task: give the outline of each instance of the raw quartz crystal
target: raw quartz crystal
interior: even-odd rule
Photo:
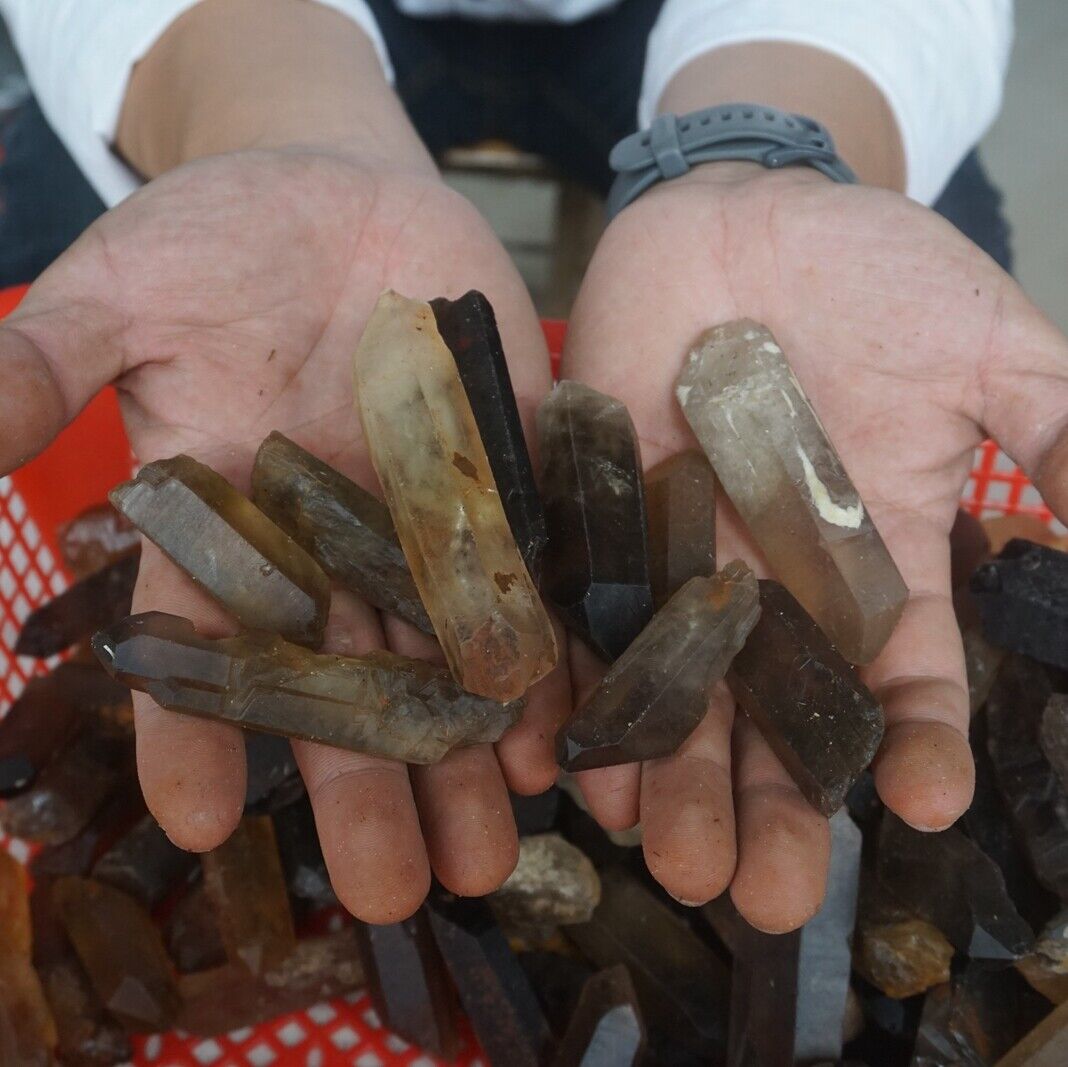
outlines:
[[[90,879],[69,877],[57,880],[53,888],[54,905],[102,1004],[132,1032],[155,1032],[170,1028],[174,1023],[179,1004],[175,973],[159,933],[148,912],[124,892]]]
[[[1068,553],[1021,539],[1013,539],[1008,542],[997,557],[977,570],[971,582],[971,591],[979,606],[985,638],[993,645],[1020,653],[1063,669],[1068,668]]]
[[[589,920],[600,899],[600,879],[593,865],[581,850],[555,832],[525,836],[520,839],[518,860],[515,869],[502,885],[487,897],[505,932],[516,937],[528,932]]]
[[[826,896],[818,912],[800,929],[784,935],[765,934],[743,922],[734,953],[734,967],[731,978],[731,1011],[728,1067],[742,1067],[838,1060],[841,1055],[851,969],[851,940],[855,922],[860,871],[861,833],[844,810],[831,819],[831,853]]]
[[[31,963],[31,923],[25,871],[10,855],[0,849],[0,1063],[21,1067],[50,1067],[57,1038],[56,1027],[38,977]]]
[[[303,549],[218,473],[188,456],[180,455],[143,466],[135,479],[117,486],[108,496],[114,506],[173,561],[247,627],[265,629],[302,644],[317,646],[321,641],[330,602],[329,581],[317,563]]]
[[[122,890],[150,909],[161,903],[169,893],[189,877],[197,865],[196,856],[174,845],[152,815],[145,814],[98,858],[92,868],[92,875],[95,879]]]
[[[885,730],[881,706],[799,603],[777,581],[760,580],[760,616],[742,651],[734,659],[728,681],[735,696],[808,800],[821,813],[830,817],[843,803],[848,791],[874,758]]]
[[[57,654],[101,628],[111,624],[129,613],[139,564],[139,550],[131,552],[71,586],[62,593],[40,607],[27,618],[15,646],[16,654],[43,658]]]
[[[779,345],[766,327],[747,319],[712,328],[697,341],[677,380],[676,394],[684,413],[711,462],[724,489],[782,582],[809,612],[846,659],[858,665],[871,662],[887,642],[905,606],[908,590],[867,510]]]
[[[228,963],[216,912],[201,881],[180,898],[164,924],[163,935],[168,952],[178,971],[182,975],[221,968]],[[233,966],[248,973],[248,969],[239,964]]]
[[[504,702],[520,697],[555,666],[558,652],[551,624],[513,538],[475,419],[452,356],[439,334],[430,305],[388,291],[379,298],[353,359],[354,387],[367,445],[416,585],[455,678],[467,691]]]
[[[735,560],[712,578],[694,577],[670,599],[613,665],[587,701],[557,734],[557,762],[569,772],[666,756],[675,752],[705,716],[712,686],[722,678],[756,623],[760,612],[756,579],[745,565]]]
[[[282,964],[296,948],[296,936],[273,826],[269,816],[246,816],[224,844],[202,855],[205,891],[215,910],[224,946],[230,959],[245,966],[253,974],[261,974]]]
[[[447,672],[426,663],[378,650],[358,658],[314,653],[272,635],[256,632],[215,641],[199,636],[187,620],[157,612],[134,616],[94,637],[93,648],[109,672],[129,686],[149,693],[161,706],[216,720],[412,763],[436,763],[455,746],[497,741],[520,716],[521,701],[505,705],[462,691]]]
[[[650,576],[655,606],[658,610],[690,579],[697,576],[711,577],[716,572],[715,529],[715,476],[705,455],[697,450],[688,450],[662,461],[645,473],[645,497],[648,521]]]
[[[361,596],[374,607],[397,614],[428,634],[434,630],[419,597],[386,504],[277,431],[265,438],[257,453],[252,474],[253,502],[311,555],[335,583]]]
[[[494,919],[489,905],[482,899],[457,897],[442,892],[432,894],[427,903],[428,915],[435,940],[455,985],[463,1008],[490,1063],[499,1063],[515,1067],[538,1067],[543,1063],[551,1041],[550,1031],[532,987]]]
[[[1050,697],[1043,712],[1039,730],[1039,741],[1043,752],[1050,765],[1057,775],[1063,790],[1068,791],[1068,694],[1053,693]]]
[[[1051,696],[1050,682],[1043,666],[1015,653],[1006,658],[986,703],[987,747],[998,784],[1018,833],[1039,881],[1063,900],[1068,899],[1068,797],[1056,772],[1045,756],[1040,739],[1043,716]]]
[[[137,530],[107,502],[86,508],[62,527],[58,534],[59,549],[65,564],[76,579],[82,579],[118,560],[140,544],[140,536]]]
[[[371,997],[385,1027],[419,1048],[445,1060],[452,1061],[458,1053],[459,1043],[456,1025],[457,1000],[443,960],[435,942],[425,907],[399,923],[376,925],[357,923],[356,930],[363,965]]]
[[[639,443],[630,415],[622,402],[575,381],[562,381],[542,402],[536,415],[542,467],[541,485],[549,534],[542,587],[567,626],[577,631],[608,663],[622,654],[650,619],[653,609],[647,549],[647,525]]]
[[[560,1043],[552,1067],[630,1067],[641,1062],[646,1042],[645,1028],[632,981],[625,966],[618,965],[596,973],[585,983],[566,1032]]]
[[[439,332],[453,356],[483,442],[504,509],[520,552],[535,583],[540,579],[542,557],[547,541],[544,509],[537,488],[506,360],[493,309],[485,295],[472,289],[454,302],[441,298],[431,301]]]

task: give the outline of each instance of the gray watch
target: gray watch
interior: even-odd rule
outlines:
[[[681,176],[698,163],[718,161],[751,161],[773,169],[793,165],[810,165],[836,182],[852,183],[858,180],[850,168],[838,157],[830,132],[813,119],[760,105],[739,103],[699,110],[680,117],[670,114],[659,115],[648,129],[630,135],[617,143],[609,155],[609,165],[616,175],[605,206],[610,219],[656,183]]]

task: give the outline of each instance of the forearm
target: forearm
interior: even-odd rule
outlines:
[[[372,43],[360,27],[341,14],[310,0],[205,0],[175,21],[133,71],[117,130],[117,147],[126,160],[148,178],[193,159],[236,149],[300,144],[345,146],[382,165],[433,174],[434,166],[382,71]]]
[[[903,191],[905,179],[905,164],[902,142],[893,113],[879,89],[860,70],[836,56],[808,46],[782,42],[757,42],[727,46],[701,55],[682,68],[669,82],[659,102],[659,110],[681,114],[703,107],[732,102],[760,103],[811,116],[826,125],[835,139],[838,150],[863,182]]]

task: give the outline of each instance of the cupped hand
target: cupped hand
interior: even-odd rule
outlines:
[[[353,406],[350,359],[377,297],[385,287],[426,299],[481,288],[495,306],[521,412],[527,421],[550,384],[547,354],[535,311],[509,258],[474,209],[434,178],[379,170],[341,152],[306,150],[247,152],[195,162],[159,178],[99,220],[30,290],[18,311],[0,326],[0,467],[9,472],[45,446],[102,385],[116,382],[132,447],[143,463],[182,452],[203,460],[246,490],[256,447],[271,430],[280,430],[366,487],[377,485]],[[540,793],[556,779],[550,739],[570,706],[566,669],[560,668],[530,692],[524,719],[497,745],[458,750],[436,766],[416,768],[306,743],[293,744],[310,795],[330,875],[341,902],[365,921],[391,922],[411,914],[427,893],[431,870],[452,891],[473,896],[493,889],[512,871],[518,844],[506,786],[521,793]],[[148,806],[171,838],[182,847],[205,851],[224,841],[240,819],[245,789],[244,751],[240,731],[163,710],[142,694],[135,694],[138,768]],[[209,634],[233,631],[233,619],[146,543],[133,607],[184,614]],[[432,658],[437,644],[396,619],[380,617],[356,598],[336,591],[325,648],[353,654],[384,643],[397,652]]]
[[[705,328],[744,316],[762,321],[775,333],[867,505],[911,591],[896,633],[863,677],[885,707],[887,730],[873,769],[879,793],[889,807],[917,829],[948,827],[970,803],[975,776],[968,744],[968,702],[960,637],[951,605],[948,536],[978,441],[988,432],[1030,474],[1057,515],[1068,520],[1068,342],[993,262],[937,215],[889,191],[834,185],[811,170],[764,172],[746,165],[716,164],[652,190],[612,221],[597,251],[571,318],[562,371],[626,402],[635,420],[646,467],[695,443],[673,395],[675,379],[688,348]],[[584,773],[580,782],[592,810],[606,828],[624,828],[641,820],[647,865],[670,893],[687,903],[703,903],[728,887],[739,910],[755,927],[786,931],[810,918],[823,896],[829,852],[828,825],[809,805],[722,685],[701,725],[674,757]],[[738,518],[721,496],[718,523],[718,560],[744,558],[763,576],[769,568]],[[596,679],[596,667],[584,650],[572,650],[572,675],[578,695]]]

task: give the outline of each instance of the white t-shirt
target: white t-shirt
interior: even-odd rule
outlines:
[[[910,196],[924,203],[933,202],[964,155],[977,143],[998,112],[1012,38],[1012,0],[666,0],[649,39],[636,123],[648,126],[669,79],[694,57],[724,45],[757,41],[788,41],[815,46],[843,58],[862,70],[882,91],[894,113],[903,138]],[[44,112],[105,202],[116,204],[137,187],[138,179],[110,150],[131,68],[178,16],[200,0],[0,0],[0,12],[6,19]],[[570,22],[612,6],[613,0],[395,0],[403,11],[413,15],[461,14],[465,17]],[[365,0],[316,0],[349,16],[371,36],[388,77],[392,75],[387,48]]]

